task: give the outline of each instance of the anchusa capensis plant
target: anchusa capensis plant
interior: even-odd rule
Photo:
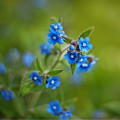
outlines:
[[[36,58],[36,62],[37,70],[28,70],[22,77],[19,94],[19,97],[14,95],[11,91],[6,89],[6,86],[5,88],[1,87],[0,91],[0,95],[7,101],[18,98],[20,99],[24,99],[26,103],[26,106],[30,106],[31,107],[27,107],[24,111],[24,113],[21,113],[21,118],[27,118],[27,117],[31,112],[33,114],[37,109],[42,107],[37,106],[37,108],[34,107],[34,106],[38,100],[38,98],[43,91],[48,90],[50,91],[58,89],[59,86],[60,88],[62,78],[59,77],[59,74],[63,72],[65,70],[61,69],[56,69],[57,65],[59,64],[63,64],[65,62],[70,66],[72,75],[75,76],[80,72],[82,71],[84,72],[88,71],[88,70],[96,61],[94,57],[89,55],[92,51],[93,46],[91,45],[89,37],[93,30],[93,27],[83,32],[78,39],[79,40],[75,40],[67,36],[63,30],[63,27],[61,23],[61,19],[58,21],[55,20],[57,19],[53,19],[54,22],[50,25],[49,33],[47,35],[48,38],[46,42],[42,43],[39,48],[40,48],[41,53],[43,56],[44,60],[43,60],[46,67],[43,67],[43,65],[40,61],[39,57],[37,57],[30,52],[26,52],[22,57],[22,61],[23,65],[27,68],[31,66]],[[55,116],[59,116],[59,119],[67,120],[70,117],[72,117],[72,111],[69,110],[68,107],[61,107],[60,105],[59,98],[58,100],[51,102],[47,103],[47,107],[45,107],[48,113],[52,113],[54,117]],[[0,62],[0,74],[5,74],[7,70],[4,64]],[[50,56],[51,56],[54,55],[54,60],[50,61],[52,65],[48,65],[48,60]],[[15,53],[11,55],[15,56]],[[10,80],[14,78],[10,77]],[[39,109],[39,112],[41,112],[41,109]],[[11,62],[12,58],[10,58]],[[20,102],[16,102],[14,103],[18,103]],[[11,73],[10,76],[12,76]],[[17,57],[18,58],[21,56]]]

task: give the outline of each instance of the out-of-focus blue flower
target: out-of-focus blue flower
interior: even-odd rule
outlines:
[[[87,61],[88,55],[87,54],[80,56],[80,58],[78,60],[77,64],[81,65],[82,64],[88,61],[88,59]]]
[[[49,102],[48,106],[49,105],[48,109],[47,107],[47,112],[51,113],[56,116],[57,115],[62,112],[62,107],[60,105],[59,101],[57,100],[53,102]]]
[[[83,52],[88,52],[88,49],[92,49],[92,44],[87,42],[89,42],[89,37],[84,38],[86,39],[80,38],[79,43],[80,43],[79,48],[79,49],[85,51]]]
[[[52,45],[46,42],[46,43],[41,44],[40,46],[41,54],[50,54],[53,47]]]
[[[59,31],[55,32],[52,30],[51,29],[49,34],[48,32],[48,38],[49,36],[48,41],[48,43],[55,45],[56,43],[63,44],[64,43],[64,39],[63,36],[65,36],[63,31]]]
[[[7,90],[2,90],[0,94],[4,100],[8,101],[15,98],[14,97],[14,96],[11,91]]]
[[[4,63],[1,62],[0,65],[0,74],[4,74],[8,71],[7,70]]]
[[[42,81],[43,81],[42,75],[41,77],[37,72],[34,72],[28,76],[33,80],[36,85],[40,86]]]
[[[30,67],[32,64],[35,58],[35,57],[31,52],[27,52],[23,55],[22,60],[23,64],[27,67]]]
[[[72,112],[70,111],[63,111],[61,115],[60,114],[59,119],[66,120],[68,120],[69,117],[72,117]]]
[[[70,45],[69,48],[69,50],[73,51],[75,48],[75,46],[74,45]]]
[[[50,31],[53,30],[54,31],[63,30],[63,28],[61,24],[62,23],[58,23],[56,24],[51,24],[50,27],[51,27]]]
[[[32,3],[38,8],[44,8],[47,4],[47,0],[32,0]]]
[[[72,64],[76,62],[76,58],[78,57],[77,52],[73,52],[73,53],[68,51],[67,54],[64,55],[64,58],[67,59],[69,64]]]
[[[79,68],[76,68],[76,69],[74,73],[71,78],[71,82],[73,86],[74,83],[74,85],[78,85],[82,84],[83,80],[83,72],[80,71]]]
[[[16,48],[12,48],[7,55],[7,61],[9,62],[16,61],[20,59],[20,53]]]
[[[47,88],[50,87],[53,89],[56,89],[59,85],[60,87],[60,83],[59,79],[61,79],[57,76],[55,77],[49,77],[47,80],[46,86]]]
[[[90,64],[86,62],[87,63],[77,64],[77,69],[80,71],[86,72],[90,67]]]
[[[93,118],[96,119],[101,119],[105,117],[105,112],[102,110],[97,110],[93,112]]]

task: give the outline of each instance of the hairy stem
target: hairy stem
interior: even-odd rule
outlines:
[[[65,50],[69,49],[68,48],[68,46],[64,47],[66,48],[62,48],[64,49],[60,51],[57,58],[51,67],[50,70],[53,70],[57,65],[60,61],[60,59]]]

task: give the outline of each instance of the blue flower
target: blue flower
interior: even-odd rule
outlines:
[[[92,49],[92,44],[87,42],[89,42],[89,37],[84,38],[86,39],[80,38],[79,43],[80,43],[79,48],[79,49],[85,51],[83,52],[88,52],[88,49]]]
[[[57,115],[62,112],[62,107],[60,105],[59,101],[57,100],[53,102],[49,102],[48,106],[49,105],[48,109],[47,107],[47,112],[51,113],[56,116]]]
[[[48,38],[49,36],[48,41],[48,43],[55,45],[56,43],[63,44],[64,43],[64,39],[63,36],[65,36],[64,31],[59,31],[55,32],[52,30],[51,29],[49,34],[48,32]]]
[[[63,30],[63,28],[61,24],[62,23],[58,23],[56,24],[52,24],[50,25],[51,29],[49,30],[58,31],[61,30],[59,31]]]
[[[42,81],[43,81],[42,75],[41,77],[37,72],[34,72],[28,76],[33,80],[36,85],[40,86]]]
[[[22,60],[23,64],[27,67],[30,67],[32,64],[35,58],[35,57],[31,52],[27,52],[23,55]]]
[[[66,120],[68,120],[69,117],[72,117],[72,112],[70,111],[63,111],[61,115],[60,114],[59,119]]]
[[[41,44],[40,46],[41,54],[50,54],[53,47],[52,45],[46,42],[46,43]]]
[[[69,64],[72,64],[76,62],[76,58],[78,57],[77,52],[73,52],[73,53],[68,51],[67,54],[64,55],[64,58],[67,59]]]
[[[8,71],[7,70],[5,66],[4,63],[1,62],[0,65],[0,74],[4,74]]]
[[[69,50],[73,51],[75,48],[75,46],[74,45],[70,45],[69,48]]]
[[[77,64],[77,69],[80,71],[86,72],[90,67],[90,63],[86,62],[85,63],[79,64]]]
[[[19,60],[20,56],[20,52],[15,48],[11,48],[13,49],[10,49],[9,53],[7,55],[7,61],[10,62]]]
[[[0,94],[3,98],[4,100],[8,101],[15,98],[14,97],[14,96],[11,91],[7,90],[2,90]]]
[[[97,110],[93,112],[93,118],[98,119],[102,119],[106,117],[104,116],[106,116],[104,111],[102,110]]]
[[[83,73],[78,69],[80,68],[76,68],[75,72],[74,73],[71,78],[71,81],[72,85],[79,86],[83,83]]]
[[[78,60],[77,64],[81,65],[82,64],[89,61],[87,60],[88,56],[87,54],[86,54],[81,56],[80,57]]]
[[[49,77],[47,80],[46,86],[47,88],[50,87],[53,89],[56,89],[59,85],[60,87],[60,83],[59,79],[61,79],[57,76],[55,77]]]

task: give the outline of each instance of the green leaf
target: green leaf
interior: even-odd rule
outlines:
[[[75,71],[76,67],[76,63],[70,65],[71,67],[72,75]]]
[[[81,38],[81,36],[84,40],[85,37],[89,37],[93,31],[94,29],[94,27],[92,27],[88,29],[81,34],[79,38]]]
[[[66,43],[70,43],[74,40],[71,38],[62,36],[64,37],[62,38],[64,38]]]
[[[110,102],[109,102],[105,104],[104,103],[104,108],[111,113],[115,115],[119,115],[120,117],[120,102],[118,101],[112,101]]]
[[[63,102],[62,106],[64,106],[68,107],[72,105],[74,105],[77,100],[77,98],[73,98],[73,99],[68,100],[64,102]]]
[[[41,64],[38,58],[36,60],[37,67],[40,72],[43,73],[43,69]]]
[[[57,44],[54,45],[55,48],[59,51],[61,51],[61,45],[57,43]]]
[[[39,92],[45,89],[46,87],[45,83],[43,81],[40,86],[35,85],[32,79],[30,77],[29,79],[29,74],[30,76],[31,72],[29,72],[25,74],[22,79],[20,89],[19,95],[22,96],[23,96],[29,93],[39,91]]]
[[[47,65],[48,59],[50,55],[48,54],[46,55],[45,56],[45,60],[44,58],[45,65]]]
[[[54,24],[58,23],[59,20],[55,17],[51,17],[51,23]]]
[[[47,74],[51,76],[54,76],[59,74],[64,71],[62,70],[52,70],[47,73]]]

